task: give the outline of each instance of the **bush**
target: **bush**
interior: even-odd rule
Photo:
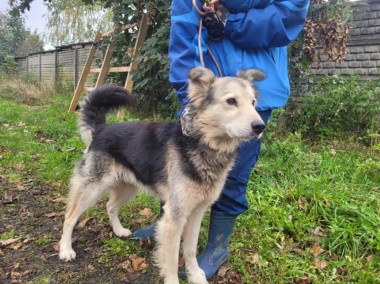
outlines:
[[[324,76],[315,84],[310,95],[305,95],[300,103],[291,103],[288,109],[287,116],[288,130],[301,132],[305,138],[315,139],[320,138],[335,138],[352,136],[361,137],[378,132],[379,128],[380,92],[380,79],[369,80],[365,82],[361,82],[356,74],[346,77],[340,75]]]

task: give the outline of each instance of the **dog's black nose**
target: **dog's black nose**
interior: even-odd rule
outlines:
[[[265,124],[262,122],[252,122],[251,126],[254,133],[258,135],[262,133],[263,132],[265,128]]]

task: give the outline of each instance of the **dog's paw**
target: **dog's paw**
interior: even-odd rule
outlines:
[[[191,273],[187,273],[188,282],[194,284],[207,284],[209,283],[206,278],[205,274],[203,270],[199,268],[200,269],[193,269]]]
[[[64,250],[60,250],[59,257],[62,260],[67,262],[68,261],[74,260],[76,256],[76,254],[74,250],[72,249],[66,249]]]
[[[116,236],[121,237],[127,237],[131,235],[132,233],[129,229],[123,228],[116,228],[112,230],[114,231],[112,232],[114,232]]]

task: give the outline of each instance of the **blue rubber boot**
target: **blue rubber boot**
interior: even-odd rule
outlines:
[[[208,239],[208,243],[205,249],[201,255],[197,258],[200,268],[204,270],[207,279],[211,278],[217,271],[223,263],[227,260],[228,256],[228,245],[235,223],[237,216],[224,213],[216,210],[211,211]]]
[[[145,239],[150,238],[148,239],[154,240],[155,232],[157,224],[156,222],[144,228],[143,228],[136,231],[132,234],[132,238],[139,239]],[[163,208],[164,204],[162,201],[160,204],[160,210],[159,219],[163,214]]]

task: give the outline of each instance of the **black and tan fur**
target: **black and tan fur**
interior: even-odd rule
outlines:
[[[60,245],[60,259],[67,261],[74,259],[76,255],[71,244],[72,231],[80,215],[91,206],[106,192],[110,193],[107,209],[114,233],[122,238],[128,236],[132,233],[122,226],[117,215],[121,206],[134,197],[140,187],[158,195],[165,202],[164,214],[158,223],[156,233],[157,249],[155,253],[155,259],[165,283],[179,283],[177,273],[177,265],[181,236],[183,237],[183,253],[189,282],[199,284],[208,283],[196,260],[196,250],[199,230],[204,212],[219,196],[228,173],[233,165],[237,148],[242,141],[260,138],[264,127],[264,123],[255,109],[257,92],[252,86],[252,80],[263,80],[263,73],[254,69],[239,72],[238,77],[216,78],[212,72],[201,67],[190,70],[188,94],[191,106],[195,109],[191,127],[191,136],[182,135],[181,126],[167,123],[137,122],[106,124],[105,117],[107,112],[118,107],[131,105],[134,101],[123,88],[110,85],[94,90],[85,100],[81,107],[78,126],[84,141],[89,145],[88,150],[76,167],[71,180],[71,186]]]

